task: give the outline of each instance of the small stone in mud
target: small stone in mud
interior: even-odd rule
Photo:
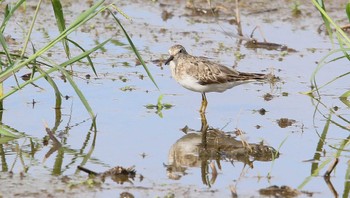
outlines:
[[[92,75],[89,74],[85,75],[86,80],[87,79],[90,79],[92,77],[90,76]]]
[[[262,127],[259,125],[254,126],[257,128],[255,129],[260,129]]]
[[[273,99],[273,95],[272,95],[268,93],[266,93],[263,97],[265,101],[269,101]]]
[[[259,114],[261,115],[265,115],[267,111],[263,108],[262,108],[258,110]]]
[[[288,97],[287,96],[289,95],[288,92],[282,92],[282,96]]]
[[[333,109],[334,111],[338,111],[339,109],[339,107],[338,106],[334,106]]]
[[[295,120],[286,118],[282,118],[278,120],[277,121],[278,125],[282,128],[285,128],[290,126],[296,122]]]
[[[167,12],[169,11],[164,10],[161,15],[161,16],[163,20],[163,21],[167,21],[167,20],[172,18],[174,15],[173,16],[172,12]]]

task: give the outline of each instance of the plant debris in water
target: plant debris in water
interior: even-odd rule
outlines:
[[[274,185],[266,188],[260,189],[259,192],[260,194],[265,196],[280,197],[296,197],[302,194],[301,193],[301,192],[288,186],[284,186],[284,185],[279,187],[279,186]]]
[[[126,91],[132,91],[136,90],[136,88],[132,86],[126,86],[121,88],[120,89],[120,90],[125,92]]]
[[[293,125],[296,121],[296,120],[285,118],[281,118],[277,120],[278,125],[282,128],[285,128]]]
[[[96,172],[81,166],[76,167],[80,170],[85,172],[92,176],[95,176],[99,178],[104,182],[106,177],[109,177],[114,181],[119,184],[123,184],[124,182],[133,183],[132,180],[134,180],[134,179],[136,175],[136,171],[134,168],[134,166],[128,168],[120,167],[122,166],[117,166],[106,171],[101,173],[98,173]],[[143,177],[141,174],[140,176],[140,181],[144,180],[143,179]]]
[[[275,43],[265,42],[258,42],[257,40],[253,39],[245,43],[245,46],[248,48],[255,49],[260,48],[268,50],[280,51],[293,52],[298,52],[295,49],[289,48],[285,45]]]

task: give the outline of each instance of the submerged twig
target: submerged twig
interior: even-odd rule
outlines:
[[[210,181],[211,184],[214,184],[218,175],[217,169],[216,168],[215,163],[213,160],[209,165],[212,171],[212,177]]]
[[[261,28],[259,27],[261,26],[255,26],[255,27],[252,31],[250,35],[251,40],[252,39],[256,29],[258,29],[260,33],[263,38],[264,42],[267,42],[266,38]]]
[[[330,175],[338,163],[339,162],[339,158],[336,158],[333,163],[328,169],[324,175],[324,177],[325,179],[330,177]]]
[[[90,175],[97,176],[99,177],[104,181],[106,177],[109,177],[114,181],[119,184],[123,184],[124,182],[133,183],[132,180],[134,180],[134,179],[136,175],[136,171],[134,168],[134,166],[127,168],[126,168],[119,166],[114,167],[104,172],[100,173],[93,171],[87,168],[81,166],[77,166],[78,169],[87,173]],[[140,181],[142,181],[143,177],[144,176],[140,175]]]
[[[239,36],[243,36],[241,23],[240,16],[240,12],[238,2],[238,0],[235,1],[236,8],[235,12],[236,16],[237,30],[237,32]]]
[[[230,186],[231,196],[233,198],[238,198],[237,191],[236,192],[236,187],[232,185]]]
[[[333,194],[336,198],[338,197],[338,194],[333,185],[331,181],[330,180],[330,175],[338,163],[339,162],[339,158],[336,158],[329,168],[328,169],[324,175],[324,179],[328,187]]]

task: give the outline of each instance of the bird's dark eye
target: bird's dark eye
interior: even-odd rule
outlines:
[[[183,49],[182,48],[179,52],[179,53],[183,53]]]

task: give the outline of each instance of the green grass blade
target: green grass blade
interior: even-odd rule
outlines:
[[[34,13],[34,17],[33,18],[27,34],[26,37],[23,48],[22,47],[22,51],[20,57],[22,58],[24,55],[28,45],[32,31],[33,31],[33,27],[34,27],[37,16],[39,12],[40,6],[42,2],[42,0],[39,0],[38,4],[37,5],[36,9]]]
[[[343,197],[349,197],[350,187],[350,163],[347,163],[347,167],[348,165],[345,176],[345,181],[343,193]]]
[[[350,51],[350,48],[345,48],[341,49],[336,49],[331,51],[325,56],[320,60],[316,68],[313,72],[310,78],[310,80],[311,84],[315,87],[314,89],[306,92],[301,93],[303,94],[309,94],[315,92],[316,90],[317,92],[320,87],[317,86],[316,80],[316,76],[317,74],[327,63],[326,61],[328,57],[339,52]],[[330,61],[340,60],[338,59],[343,58],[346,56],[342,56],[342,57],[337,58]],[[334,81],[335,80],[331,80],[331,81],[326,84],[328,84]],[[345,75],[340,75],[342,76],[338,76],[337,78],[344,76]]]
[[[112,7],[116,10],[118,10],[116,11],[125,17],[125,18],[131,21],[132,21],[130,17],[123,12],[123,11],[113,4],[111,4]]]
[[[342,74],[334,78],[326,83],[322,85],[317,87],[316,89],[319,90],[328,85],[341,78],[346,76],[350,74],[350,72],[348,72],[343,74]]]
[[[18,136],[10,132],[11,130],[12,129],[6,126],[1,124],[0,127],[0,134],[5,136],[8,137],[14,138],[18,138]]]
[[[56,104],[55,109],[57,109],[61,107],[62,101],[61,92],[60,92],[58,87],[52,78],[47,74],[46,73],[41,67],[37,65],[36,59],[34,59],[33,64],[34,65],[32,69],[31,79],[32,79],[34,75],[36,70],[40,72],[41,74],[45,74],[45,78],[54,90],[56,98]],[[33,53],[37,52],[36,51],[34,45],[32,44]]]
[[[332,158],[328,158],[328,159],[321,163],[319,167],[315,170],[313,174],[312,174],[306,178],[304,180],[297,188],[297,189],[301,190],[306,184],[310,182],[312,178],[317,176],[318,175],[319,175],[320,170],[321,170],[328,164],[332,161]]]
[[[21,5],[26,1],[24,0],[19,0],[14,6],[14,7],[10,9],[8,6],[8,4],[5,12],[5,16],[2,23],[0,27],[0,32],[3,33],[8,22],[14,13],[18,8]]]
[[[95,75],[98,76],[93,63],[89,55],[87,56],[86,57]],[[71,42],[73,44],[84,52],[87,51],[77,43],[76,42],[72,40],[67,38],[67,41]]]
[[[66,62],[62,64],[58,65],[54,63],[50,60],[44,57],[41,58],[43,58],[47,61],[52,63],[54,66],[55,67],[51,69],[56,69],[60,71],[66,78],[69,82],[78,96],[88,112],[89,113],[94,125],[96,125],[95,118],[96,116],[93,111],[91,107],[88,102],[83,93],[79,88],[71,77],[69,73],[64,69],[65,67],[71,64],[70,62]],[[73,58],[74,61],[77,61],[82,59],[89,55],[92,52],[88,53],[91,50],[83,52],[84,56],[81,56]],[[99,49],[108,42],[111,40],[109,39],[93,48],[93,51]]]
[[[90,115],[92,119],[93,120],[94,120],[96,116],[93,111],[87,100],[82,92],[71,77],[69,73],[64,69],[63,68],[58,66],[58,67],[60,70],[65,76],[70,83],[76,93],[79,97],[81,101],[84,105],[86,109]]]
[[[342,37],[346,41],[345,43],[349,48],[350,46],[350,40],[348,36],[346,34],[340,27],[340,26],[335,23],[326,12],[324,7],[323,2],[322,0],[317,0],[320,2],[316,2],[316,0],[312,0],[312,2],[320,12],[321,14],[321,15],[325,21],[326,25],[329,23],[334,26],[335,30],[339,32]],[[330,31],[329,34],[330,34],[330,38],[332,39],[331,35],[332,31]],[[322,2],[322,4],[318,3],[321,2]]]
[[[2,100],[6,98],[14,93],[19,89],[24,87],[29,84],[34,82],[44,77],[44,76],[49,74],[55,71],[57,71],[57,69],[56,67],[52,67],[44,73],[41,74],[34,78],[30,79],[19,86],[19,88],[13,88],[12,90],[1,96],[0,95],[0,100]],[[60,63],[60,67],[64,68],[65,67],[78,61],[86,57],[86,56],[99,49],[108,42],[111,40],[109,39],[101,43],[93,48],[84,52],[79,55],[68,60],[61,64]]]
[[[104,0],[101,0],[95,4],[90,8],[85,11],[77,17],[77,19],[66,28],[62,33],[67,32],[72,32],[69,30],[73,28],[75,29],[82,24],[89,20],[96,15],[102,11],[108,8],[106,7],[105,7],[101,9],[97,12],[96,11],[98,8],[99,7],[103,4]]]
[[[61,108],[62,100],[61,93],[57,85],[51,77],[44,71],[39,67],[37,67],[37,69],[40,73],[45,75],[45,77],[44,77],[54,90],[56,98],[55,109]]]
[[[0,144],[5,144],[15,139],[18,139],[13,137],[3,136],[5,137],[0,137]]]
[[[53,40],[49,42],[46,46],[39,50],[37,52],[21,62],[20,62],[12,67],[7,69],[0,73],[0,82],[2,82],[12,75],[11,74],[16,72],[26,65],[27,64],[33,61],[33,60],[41,55],[54,46],[55,44],[63,39],[69,34],[74,31],[83,24],[104,10],[108,8],[106,7],[101,8],[97,13],[96,10],[104,1],[105,0],[98,1],[95,5],[88,9],[77,17],[77,19],[65,30],[58,36]]]
[[[68,72],[63,68],[67,66],[68,65],[58,65],[54,63],[50,60],[44,57],[41,58],[43,58],[49,62],[51,62],[55,68],[61,72],[65,77],[73,88],[76,93],[87,110],[90,115],[90,116],[94,121],[95,115],[92,109],[87,100],[82,92],[76,84]]]
[[[326,15],[325,16],[314,2],[315,5],[318,9],[325,24],[326,29],[328,33],[330,39],[332,43],[334,43],[333,40],[333,32],[330,25],[330,22]],[[317,0],[317,4],[319,5],[321,9],[325,11],[326,10],[323,0]]]
[[[349,21],[350,23],[350,3],[347,3],[346,8],[346,13]]]
[[[60,33],[61,33],[66,29],[64,16],[62,6],[60,0],[51,0],[51,1],[53,8],[58,28]],[[68,43],[66,39],[66,38],[62,40],[62,43],[66,54],[69,59],[70,56],[70,51]]]
[[[349,60],[350,60],[350,56],[349,55],[344,47],[344,43],[343,38],[342,40],[339,34],[339,32],[336,32],[336,34],[340,48],[340,49],[343,53],[345,57]]]
[[[10,53],[8,49],[8,47],[2,32],[0,32],[0,43],[8,60],[8,61],[12,67],[13,63]]]
[[[350,91],[347,91],[341,95],[340,98],[348,98],[350,95]]]
[[[157,103],[157,107],[158,109],[162,109],[163,108],[162,101],[164,95],[162,93],[158,98]]]
[[[270,168],[270,169],[267,175],[269,177],[271,176],[272,170],[274,166],[276,159],[278,156],[279,154],[280,156],[280,151],[282,147],[285,143],[289,137],[290,136],[286,136],[279,145],[275,152],[270,153],[272,154],[272,162]]]
[[[8,3],[5,8],[4,17],[5,18],[9,15],[10,11],[10,10]]]
[[[321,153],[324,148],[323,148],[325,143],[325,139],[326,139],[329,128],[330,122],[332,118],[331,117],[332,114],[330,113],[327,119],[326,123],[324,127],[318,143],[317,146],[314,156],[314,161],[316,162],[320,161]],[[311,170],[311,174],[315,172],[318,168],[318,163],[312,163]]]
[[[153,83],[157,88],[159,91],[159,88],[154,79],[152,75],[148,69],[145,63],[139,53],[137,49],[133,43],[131,39],[126,31],[123,26],[117,18],[113,13],[112,11],[108,9],[108,10],[120,27],[121,28],[129,43],[132,48],[133,51],[142,65],[150,79],[151,79]]]

